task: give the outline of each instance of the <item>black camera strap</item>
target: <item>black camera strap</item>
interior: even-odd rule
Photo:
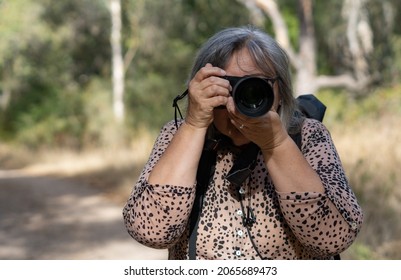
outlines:
[[[185,98],[188,94],[188,89],[181,94],[175,97],[173,101],[172,105],[174,108],[174,119],[176,128],[178,129],[178,119],[177,112],[182,120],[183,118],[183,117],[180,109],[178,103],[181,99]]]
[[[246,179],[247,179],[254,168],[255,167],[257,155],[259,151],[259,147],[253,143],[249,143],[247,147],[242,150],[235,162],[233,166],[225,178],[229,181],[234,185],[239,188]]]

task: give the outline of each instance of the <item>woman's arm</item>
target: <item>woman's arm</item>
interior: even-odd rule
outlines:
[[[348,183],[343,167],[328,130],[320,122],[306,119],[302,133],[302,153],[309,166],[313,169],[318,176],[324,188],[324,193],[318,192],[293,191],[277,192],[279,197],[281,210],[288,224],[291,228],[293,232],[303,244],[318,255],[334,255],[339,253],[346,249],[355,239],[361,227],[363,220],[362,210],[354,193]]]
[[[130,234],[137,240],[146,245],[157,248],[166,248],[177,240],[183,233],[186,227],[193,204],[196,186],[196,174],[208,127],[213,121],[213,108],[226,104],[230,88],[228,80],[217,77],[226,75],[224,70],[208,64],[195,75],[189,85],[188,107],[186,117],[177,130],[172,121],[164,127],[156,142],[149,160],[144,169],[124,209],[124,217],[126,226]]]
[[[273,182],[278,192],[313,192],[324,193],[324,188],[319,176],[312,168],[304,157],[294,141],[287,135],[284,141],[278,146],[270,150],[262,150],[266,165]]]
[[[137,181],[123,210],[124,221],[129,234],[137,241],[147,246],[155,248],[167,248],[172,244],[182,235],[186,228],[192,207],[195,194],[195,185],[193,184],[188,186],[164,184],[151,184],[148,180],[151,173],[169,146],[169,144],[178,132],[173,121],[165,125],[162,129],[154,145],[148,161],[144,167]],[[179,122],[180,128],[183,122]]]
[[[184,124],[178,130],[160,159],[156,164],[149,177],[149,183],[154,184],[167,184],[187,186],[194,184],[197,170],[207,130],[209,126],[213,121],[213,109],[221,105],[225,105],[229,96],[230,85],[228,81],[218,77],[226,75],[225,71],[208,63],[206,66],[199,70],[189,84],[188,107]]]
[[[148,179],[149,183],[154,185],[156,184],[167,185],[165,184],[180,186],[192,186],[195,182],[197,169],[202,151],[207,128],[197,128],[185,122],[179,127],[177,132],[151,172]]]

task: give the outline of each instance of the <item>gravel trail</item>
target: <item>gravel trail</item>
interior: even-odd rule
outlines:
[[[124,226],[122,218],[122,206],[109,200],[93,188],[82,183],[64,179],[33,175],[23,171],[8,171],[0,170],[0,259],[29,260],[110,260],[128,259],[137,260],[166,259],[166,251],[148,248],[138,243],[129,236]]]

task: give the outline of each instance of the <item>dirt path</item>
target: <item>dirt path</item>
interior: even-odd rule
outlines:
[[[123,224],[122,217],[122,206],[105,198],[94,189],[84,184],[67,180],[31,175],[22,171],[0,171],[0,259],[131,259],[166,259],[166,252],[162,250],[156,250],[145,247],[134,241],[128,234]]]

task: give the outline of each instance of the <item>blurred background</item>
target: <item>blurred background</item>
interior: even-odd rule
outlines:
[[[121,210],[149,153],[160,127],[174,116],[172,99],[185,90],[187,77],[197,50],[204,41],[217,31],[225,27],[253,24],[272,34],[287,51],[291,59],[295,95],[312,93],[316,95],[328,106],[324,123],[331,132],[353,188],[364,210],[365,222],[358,239],[343,255],[343,259],[401,259],[401,147],[401,81],[401,1],[391,0],[163,0],[0,0],[0,259],[83,258],[121,259],[164,258],[164,252],[149,250],[136,244],[122,226]]]

